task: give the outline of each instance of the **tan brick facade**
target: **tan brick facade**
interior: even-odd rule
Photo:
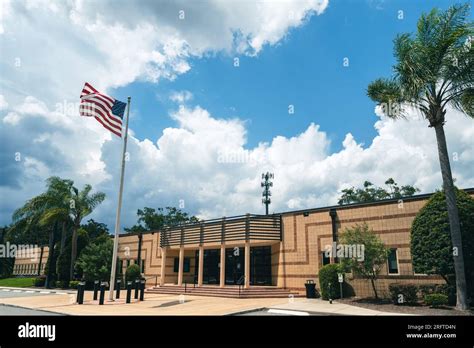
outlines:
[[[282,242],[251,242],[250,246],[259,245],[271,245],[271,263],[272,285],[300,292],[305,290],[304,284],[309,278],[318,283],[318,272],[322,265],[322,254],[326,246],[332,244],[332,223],[329,207],[304,211],[282,213]],[[393,283],[445,283],[440,277],[414,274],[410,255],[410,231],[412,222],[418,212],[427,202],[429,195],[421,195],[400,201],[393,200],[376,203],[341,206],[335,206],[337,215],[336,222],[337,233],[340,234],[345,228],[366,222],[387,246],[396,250],[398,265],[398,274],[390,274],[385,266],[375,285],[382,296],[388,295],[388,284]],[[161,273],[161,251],[159,245],[159,232],[143,234],[142,258],[145,263],[145,275],[150,286],[155,282],[160,283]],[[135,234],[120,237],[119,259],[137,259],[138,238]],[[179,247],[167,247],[166,272],[166,283],[178,284],[178,273],[173,270],[174,258],[179,258]],[[354,279],[349,273],[346,278],[358,297],[374,296],[369,282],[362,279]],[[183,273],[183,282],[192,283],[195,269],[195,253],[199,246],[197,243],[190,248],[185,247],[185,257],[190,257],[190,272]],[[243,247],[243,242],[226,243],[226,247],[238,246]],[[202,246],[206,248],[219,249],[220,244],[216,243]],[[474,189],[468,192],[474,197]]]
[[[411,261],[410,244],[410,231],[412,222],[418,212],[426,203],[430,195],[420,195],[402,200],[388,200],[375,203],[338,206],[281,213],[281,240],[257,240],[249,239],[250,247],[271,246],[271,285],[302,293],[305,289],[304,285],[307,279],[315,280],[319,290],[318,273],[323,264],[323,253],[326,247],[333,243],[333,223],[330,211],[335,209],[335,228],[338,236],[344,229],[359,224],[366,223],[388,247],[395,249],[398,274],[389,274],[388,267],[384,267],[376,284],[378,292],[383,296],[387,296],[389,283],[445,283],[440,277],[414,274]],[[165,276],[163,279],[162,264],[162,255],[164,250],[160,246],[160,231],[143,233],[141,252],[142,268],[148,287],[157,284],[179,284],[178,273],[175,264],[179,259],[181,245],[166,246]],[[238,248],[244,253],[245,249],[245,240],[226,241],[224,246],[217,242],[189,244],[183,246],[183,258],[189,258],[189,271],[183,270],[182,284],[194,284],[198,279],[196,263],[199,253],[205,249]],[[137,263],[138,257],[138,234],[129,234],[120,236],[118,257],[123,274],[129,264]],[[373,291],[368,280],[355,279],[348,273],[345,279],[352,287],[356,296],[362,297],[373,296]],[[35,267],[32,261],[16,259],[15,274],[28,274],[30,268],[34,271]],[[43,256],[43,265],[47,259],[48,252],[46,247]],[[474,189],[468,189],[469,194],[474,198]],[[221,273],[221,287],[223,277]]]
[[[21,255],[15,258],[15,262],[13,270],[13,274],[19,276],[29,276],[41,274],[44,274],[44,271],[49,254],[48,247],[44,247],[42,255],[41,254],[41,247],[36,247],[31,250],[32,254],[30,255]]]

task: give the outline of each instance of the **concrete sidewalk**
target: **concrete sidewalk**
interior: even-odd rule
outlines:
[[[83,305],[75,304],[76,296],[75,291],[60,291],[56,293],[40,293],[30,294],[30,296],[8,297],[0,297],[0,304],[17,306],[30,309],[45,310],[52,312],[71,315],[186,315],[226,315],[266,308],[319,313],[330,315],[399,315],[395,313],[382,312],[335,302],[331,303],[319,299],[291,298],[267,298],[245,299],[195,296],[188,295],[180,296],[169,294],[145,294],[145,301],[132,300],[130,304],[124,303],[125,294],[124,290],[120,300],[113,302],[105,301],[104,305],[99,305],[97,301],[92,301],[92,291],[86,291]],[[10,287],[10,291],[18,290]]]
[[[364,308],[336,302],[335,300],[331,305],[328,301],[324,301],[320,299],[294,299],[294,301],[283,304],[278,304],[268,308],[286,310],[321,313],[326,313],[329,315],[339,315],[372,316],[382,316],[405,315],[411,315],[408,314],[385,312]]]

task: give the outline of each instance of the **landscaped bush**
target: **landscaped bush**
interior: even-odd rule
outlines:
[[[127,283],[129,281],[135,281],[135,280],[140,278],[140,274],[141,275],[139,266],[136,264],[132,264],[126,269],[126,273],[125,275]]]
[[[424,300],[425,304],[431,307],[437,307],[444,306],[448,304],[448,296],[444,294],[436,293],[432,293],[434,294],[429,294],[424,297]]]
[[[34,286],[37,287],[43,287],[45,286],[46,276],[42,276],[35,278],[34,282]]]
[[[69,283],[69,287],[72,289],[77,289],[78,287],[78,283],[79,285],[80,281],[70,281]]]
[[[321,292],[321,296],[323,300],[335,299],[340,297],[340,293],[338,279],[338,273],[340,273],[340,266],[337,264],[329,264],[322,267],[319,272],[319,281]]]
[[[430,295],[436,293],[446,295],[448,299],[448,304],[454,306],[456,303],[456,290],[455,286],[447,284],[423,284],[418,286],[419,290],[420,298],[424,299],[426,295]]]
[[[455,285],[445,284],[441,284],[437,286],[436,291],[438,293],[440,293],[448,296],[448,305],[455,306],[456,304],[457,298],[456,293],[456,289]]]
[[[418,303],[418,295],[417,297],[418,287],[413,284],[390,284],[389,287],[390,296],[394,304],[401,305],[408,304],[412,305]]]
[[[435,274],[439,275],[448,280],[455,288],[455,274],[453,256],[453,249],[451,237],[449,220],[446,205],[446,198],[444,192],[441,191],[434,194],[426,204],[418,213],[413,222],[411,233],[411,250],[413,261],[413,265],[415,273]],[[461,232],[468,297],[474,298],[474,200],[464,191],[456,189],[456,203],[458,208]],[[448,302],[456,301],[455,291],[447,288]],[[435,292],[443,293],[440,290]]]
[[[69,281],[67,280],[56,281],[56,286],[60,288],[65,289],[69,288]]]
[[[420,284],[422,285],[418,285],[419,294],[421,295],[421,298],[423,298],[427,295],[432,294],[437,292],[437,284]]]

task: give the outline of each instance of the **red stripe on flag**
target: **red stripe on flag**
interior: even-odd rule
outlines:
[[[90,117],[91,116],[98,117],[98,116],[102,118],[102,120],[108,124],[111,127],[115,129],[120,132],[121,132],[122,129],[121,126],[115,124],[110,121],[109,117],[108,117],[102,112],[99,109],[95,108],[90,108],[86,111],[89,112]],[[84,114],[86,113],[85,111]]]
[[[122,127],[122,122],[121,120],[117,120],[117,118],[112,116],[111,110],[112,109],[108,108],[95,100],[91,99],[90,99],[86,101],[88,102],[84,102],[84,104],[90,103],[92,105],[96,108],[98,108],[102,110],[102,113],[110,119],[111,119],[111,122],[115,124],[119,127]]]
[[[94,118],[99,122],[107,129],[118,136],[121,137],[121,134],[116,132],[116,131],[109,127],[105,124],[104,124],[100,118],[96,117]]]

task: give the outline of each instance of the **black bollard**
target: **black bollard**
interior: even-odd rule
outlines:
[[[99,288],[99,281],[95,280],[97,281],[94,281],[94,286],[93,291],[94,289],[93,300],[96,301],[97,299],[97,295]]]
[[[127,288],[126,303],[130,303],[131,298],[132,282],[127,282]]]
[[[142,280],[140,283],[140,301],[144,301],[144,297],[145,285],[145,280]]]
[[[138,299],[139,292],[140,280],[136,279],[138,280],[135,280],[135,286],[134,299]]]
[[[121,284],[121,280],[117,280],[116,287],[116,299],[119,299],[120,297]]]
[[[84,282],[83,284],[82,282],[78,284],[77,293],[77,297],[76,302],[79,304],[83,304],[84,290]]]
[[[100,286],[100,292],[99,305],[103,305],[104,304],[104,300],[105,290],[106,285],[105,283],[101,283]]]
[[[82,285],[81,292],[80,304],[83,304],[84,299],[85,289],[86,284],[84,281],[80,283]]]

